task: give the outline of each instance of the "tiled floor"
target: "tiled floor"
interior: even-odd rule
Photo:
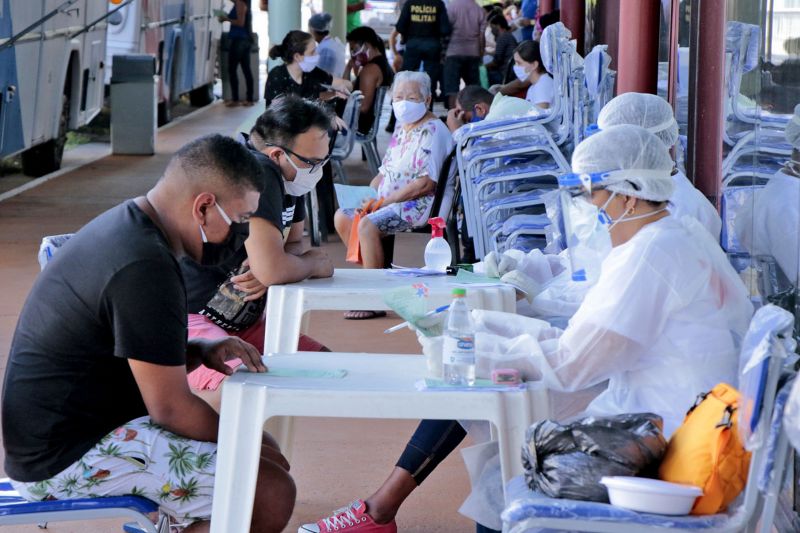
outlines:
[[[0,265],[0,366],[4,370],[16,318],[38,270],[36,254],[42,236],[74,231],[98,214],[123,200],[143,193],[156,181],[172,153],[190,138],[213,132],[232,133],[255,111],[249,108],[227,109],[217,104],[159,132],[157,154],[151,157],[109,156],[67,173],[6,201],[0,202]],[[415,426],[411,421],[388,421],[301,419],[297,424],[292,473],[298,485],[298,501],[288,531],[295,531],[299,524],[314,520],[357,497],[365,497],[386,477]],[[398,516],[400,531],[425,533],[472,531],[472,524],[456,512],[468,491],[468,481],[460,456],[449,457],[410,499]],[[338,312],[312,313],[310,334],[336,351],[416,353],[419,349],[415,339],[407,330],[386,337],[381,330],[398,322],[397,317],[359,322],[344,321]],[[396,261],[401,264],[421,264],[425,235],[402,235],[397,240]],[[51,524],[48,529],[55,532],[120,532],[119,521],[100,522]],[[369,179],[357,149],[346,165],[351,183],[364,183]],[[334,238],[324,246],[339,267],[344,267],[344,247]],[[35,525],[4,528],[10,532],[40,531]]]

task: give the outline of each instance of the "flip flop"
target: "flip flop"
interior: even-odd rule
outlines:
[[[365,320],[384,317],[388,314],[384,311],[360,310],[352,310],[354,311],[349,311],[344,314],[344,318],[348,320]]]

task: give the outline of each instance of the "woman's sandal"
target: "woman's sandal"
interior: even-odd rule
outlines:
[[[365,320],[369,319],[385,317],[387,313],[384,311],[360,310],[346,311],[343,318],[350,320]]]

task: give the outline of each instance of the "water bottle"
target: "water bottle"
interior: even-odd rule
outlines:
[[[446,383],[459,386],[473,386],[475,382],[475,370],[474,329],[469,308],[465,300],[466,294],[466,289],[457,288],[453,290],[452,294],[454,298],[450,306],[443,347],[443,378]]]
[[[426,246],[424,254],[425,268],[439,272],[445,272],[447,267],[452,263],[452,253],[449,245],[443,237],[444,228],[446,224],[443,218],[439,217],[433,217],[428,222],[431,226],[431,239]]]

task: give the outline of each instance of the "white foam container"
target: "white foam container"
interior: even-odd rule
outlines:
[[[640,512],[668,515],[688,515],[692,508],[696,499],[703,494],[702,490],[698,487],[645,478],[622,476],[602,477],[600,483],[607,487],[611,504],[620,507]]]

